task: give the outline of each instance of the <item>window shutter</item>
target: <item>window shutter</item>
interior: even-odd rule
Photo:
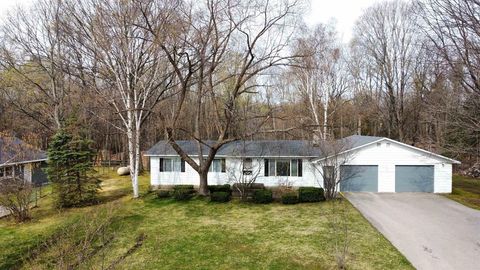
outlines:
[[[185,172],[185,160],[183,159],[181,159],[181,172]]]
[[[303,171],[303,162],[302,164],[303,160],[302,159],[298,159],[298,176],[301,177],[302,177]]]
[[[165,171],[162,169],[164,169],[163,166],[163,158],[160,158],[159,171],[161,172]]]
[[[264,159],[264,176],[269,176],[269,161],[268,159]]]

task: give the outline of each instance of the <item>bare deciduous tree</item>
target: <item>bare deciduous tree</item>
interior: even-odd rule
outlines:
[[[351,142],[346,139],[342,139],[338,140],[327,140],[318,142],[318,146],[320,158],[312,163],[313,170],[318,173],[321,177],[316,180],[321,182],[317,183],[324,188],[324,192],[326,200],[332,200],[336,198],[341,184],[356,176],[359,172],[355,170],[344,170],[345,166],[354,158],[354,152],[348,151],[347,150],[351,149]]]
[[[330,208],[331,212],[328,221],[330,232],[331,242],[333,243],[334,251],[334,258],[338,269],[347,269],[347,263],[349,258],[350,244],[350,232],[349,223],[348,202],[345,202],[343,198],[330,201]]]
[[[251,194],[248,193],[252,190],[252,187],[257,180],[257,178],[263,174],[264,168],[262,164],[263,158],[262,159],[264,149],[253,149],[256,153],[254,158],[248,156],[249,142],[244,140],[238,142],[238,146],[232,154],[238,157],[235,163],[231,164],[227,169],[228,181],[239,193],[242,201],[246,201]]]
[[[451,131],[443,131],[447,139],[446,148],[456,153],[473,154],[478,156],[480,125],[480,35],[480,2],[465,0],[426,0],[420,2],[420,16],[423,18],[421,28],[429,39],[432,51],[436,53],[439,59],[438,64],[441,70],[445,86],[449,88],[455,101],[454,106],[434,106],[435,112],[445,116],[446,127],[451,127]]]
[[[32,151],[36,151],[33,147],[16,138],[10,132],[0,132],[0,208],[6,209],[19,222],[30,220],[30,211],[34,187],[32,183],[25,178],[26,174],[25,167],[21,162],[27,159],[31,158]]]
[[[23,222],[28,220],[31,218],[30,213],[30,207],[32,199],[33,190],[33,186],[30,182],[26,181],[21,177],[13,175],[14,176],[4,177],[0,179],[0,206],[6,208],[11,214],[17,222]]]
[[[370,79],[378,82],[376,84],[379,89],[383,103],[381,108],[385,108],[387,131],[389,137],[403,140],[405,132],[405,99],[407,94],[411,89],[415,60],[417,56],[419,46],[415,5],[410,3],[395,1],[378,3],[368,9],[360,18],[355,26],[354,35],[354,46],[360,48],[369,65],[372,65]]]
[[[63,19],[63,11],[65,7],[62,1],[56,0],[38,0],[32,9],[28,10],[18,9],[8,17],[2,28],[3,43],[0,48],[0,66],[9,71],[8,78],[2,78],[10,83],[3,89],[10,103],[33,120],[50,129],[58,129],[62,127],[68,107],[68,95],[72,86],[71,79],[67,72],[68,68],[68,63],[66,58],[67,52],[64,35],[61,24]],[[23,99],[28,99],[29,107],[21,103]],[[42,121],[46,115],[47,121]]]
[[[338,43],[336,33],[332,26],[317,25],[311,34],[307,31],[310,35],[300,39],[296,47],[298,54],[303,56],[289,72],[289,77],[293,78],[291,82],[302,97],[311,115],[312,122],[316,127],[315,134],[318,139],[324,140],[333,135],[329,127],[329,120],[338,107],[342,105],[342,97],[347,91],[347,81],[348,77],[346,73],[344,54],[341,44]]]
[[[78,2],[72,0],[68,6],[68,15],[72,19],[65,30],[70,32],[69,44],[73,50],[76,61],[76,74],[83,84],[94,91],[111,109],[112,113],[120,120],[120,124],[110,123],[127,136],[129,163],[134,197],[139,197],[138,184],[138,178],[140,167],[140,137],[144,122],[152,114],[154,107],[162,101],[168,94],[172,83],[171,70],[166,64],[166,59],[158,36],[153,35],[144,25],[144,16],[156,16],[146,18],[165,28],[173,8],[169,2],[149,1],[144,2],[158,4],[159,12],[146,15],[135,1],[127,3],[118,0],[104,1],[91,0]],[[91,111],[95,115],[101,117],[97,112]]]
[[[287,65],[296,56],[287,51],[288,41],[294,33],[296,22],[295,14],[299,1],[258,1],[248,2],[242,1],[211,0],[195,5],[183,5],[178,8],[177,26],[178,30],[168,36],[168,42],[162,43],[162,47],[176,76],[178,96],[173,105],[173,113],[159,112],[167,140],[175,150],[200,176],[199,194],[207,195],[207,172],[218,150],[225,144],[256,133],[270,117],[268,112],[259,113],[249,110],[247,115],[239,113],[243,98],[256,93],[263,82],[262,75],[273,68]],[[197,142],[199,161],[194,160],[175,141],[180,136],[191,138]],[[157,38],[164,35],[149,15],[149,6],[144,6],[146,25]],[[187,128],[181,125],[180,121],[184,115],[188,101],[194,110],[192,128]],[[207,124],[214,126],[215,134],[207,137],[205,130]],[[205,103],[213,110],[211,114],[207,114]],[[214,136],[216,137],[213,143],[206,142]]]

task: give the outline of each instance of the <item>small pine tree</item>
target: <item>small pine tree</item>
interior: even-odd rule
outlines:
[[[78,135],[76,136],[71,134],[66,130],[60,130],[53,137],[48,150],[48,166],[46,171],[49,179],[53,186],[53,190],[57,197],[56,202],[57,207],[63,208],[80,206],[95,203],[97,199],[97,194],[100,187],[100,180],[94,176],[95,172],[93,168],[92,163],[94,156],[94,151],[90,146],[92,142],[84,137]]]

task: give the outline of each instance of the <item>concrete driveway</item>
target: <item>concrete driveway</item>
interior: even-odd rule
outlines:
[[[469,208],[442,196],[428,193],[396,193],[392,194],[364,193],[345,193],[347,198],[370,222],[375,227],[418,269],[480,269],[480,211]]]

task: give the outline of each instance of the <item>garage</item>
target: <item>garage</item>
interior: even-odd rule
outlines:
[[[395,192],[434,192],[434,166],[430,165],[395,165]]]
[[[341,168],[341,174],[340,176],[342,179],[340,183],[340,191],[347,192],[378,192],[378,165],[342,165]]]

